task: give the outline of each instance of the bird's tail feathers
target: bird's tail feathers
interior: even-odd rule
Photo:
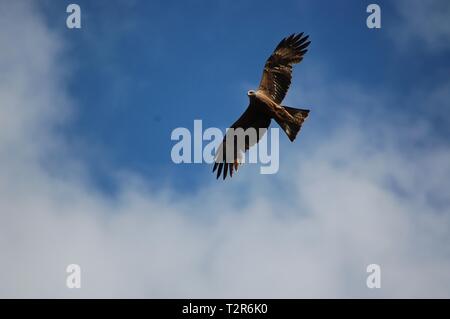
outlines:
[[[277,122],[287,135],[291,142],[293,142],[301,128],[304,121],[308,116],[310,111],[306,109],[299,109],[286,106],[283,106],[288,113],[295,119],[293,120],[280,120],[276,119]]]

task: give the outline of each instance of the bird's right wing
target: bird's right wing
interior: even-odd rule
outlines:
[[[298,63],[303,59],[304,54],[307,52],[307,48],[310,43],[308,40],[308,36],[303,36],[303,32],[297,35],[293,34],[283,39],[277,46],[272,54],[266,62],[259,88],[265,95],[269,97],[278,104],[280,104],[284,98],[288,90],[291,83],[292,73],[292,65]]]
[[[238,166],[242,161],[242,155],[251,147],[258,142],[265,132],[259,129],[267,129],[271,123],[271,118],[263,112],[254,104],[251,103],[246,110],[235,123],[231,126],[217,150],[214,163],[213,172],[217,171],[217,178],[219,178],[223,170],[223,179],[225,179],[229,170],[231,178],[233,174],[233,170],[237,170]],[[250,138],[247,136],[243,136],[242,143],[238,143],[238,139],[242,134],[244,132],[251,133],[249,129],[253,129],[256,134],[256,138]],[[227,156],[227,149],[229,150],[230,156]]]

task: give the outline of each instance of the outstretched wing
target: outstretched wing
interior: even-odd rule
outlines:
[[[276,103],[280,104],[284,98],[290,86],[292,75],[292,65],[298,63],[303,59],[304,54],[307,52],[307,48],[311,41],[307,41],[309,36],[303,36],[303,32],[297,35],[293,34],[283,39],[278,45],[271,56],[270,56],[265,65],[261,82],[259,86],[259,90],[264,92],[264,94],[272,99]]]
[[[242,154],[259,141],[266,131],[261,132],[260,129],[267,129],[271,123],[271,118],[259,109],[255,103],[251,103],[246,110],[236,122],[231,126],[217,150],[213,171],[214,173],[217,169],[217,178],[219,178],[223,171],[223,178],[225,180],[228,170],[231,178],[233,174],[233,171],[237,169],[242,160]],[[251,127],[256,131],[256,138],[250,138],[246,135],[243,139],[243,143],[238,143],[238,135],[234,134],[232,128],[238,132],[248,132]],[[227,158],[227,148],[231,151],[229,151],[232,158]],[[236,130],[239,128],[243,130]]]

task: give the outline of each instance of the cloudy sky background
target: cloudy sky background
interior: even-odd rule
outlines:
[[[366,26],[366,1],[349,1],[345,3],[287,1],[274,7],[270,4],[199,1],[183,4],[172,2],[115,1],[77,2],[82,8],[82,30],[68,30],[65,25],[67,1],[0,1],[0,232],[0,297],[173,297],[450,297],[450,103],[450,21],[449,1],[415,1],[377,2],[382,8],[382,30],[369,30]],[[202,119],[205,126],[227,127],[247,105],[246,91],[257,86],[263,64],[277,42],[288,33],[306,31],[314,41],[304,61],[294,70],[294,81],[285,104],[312,109],[311,115],[294,145],[281,136],[280,173],[260,176],[258,166],[245,165],[232,180],[216,182],[209,165],[174,165],[170,158],[170,131],[179,126],[191,128],[195,119]],[[67,264],[78,263],[82,269],[82,289],[69,289],[65,286]],[[382,289],[366,288],[366,265],[378,263],[382,271]]]

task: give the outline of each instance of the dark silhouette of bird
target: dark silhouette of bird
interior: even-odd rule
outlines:
[[[281,105],[291,83],[293,65],[301,62],[310,43],[309,36],[305,36],[301,33],[291,35],[282,39],[266,62],[261,81],[257,90],[250,90],[247,94],[250,100],[249,105],[245,111],[240,117],[230,128],[225,136],[216,153],[213,172],[217,171],[217,179],[223,174],[223,179],[227,178],[227,172],[232,178],[233,170],[237,170],[242,158],[242,154],[259,141],[269,126],[273,118],[287,135],[290,141],[294,141],[303,123],[308,116],[310,110],[304,109],[299,109]],[[228,134],[228,132],[247,132],[250,128],[257,132],[253,139],[250,134],[243,137],[243,142],[238,142],[238,134]]]

